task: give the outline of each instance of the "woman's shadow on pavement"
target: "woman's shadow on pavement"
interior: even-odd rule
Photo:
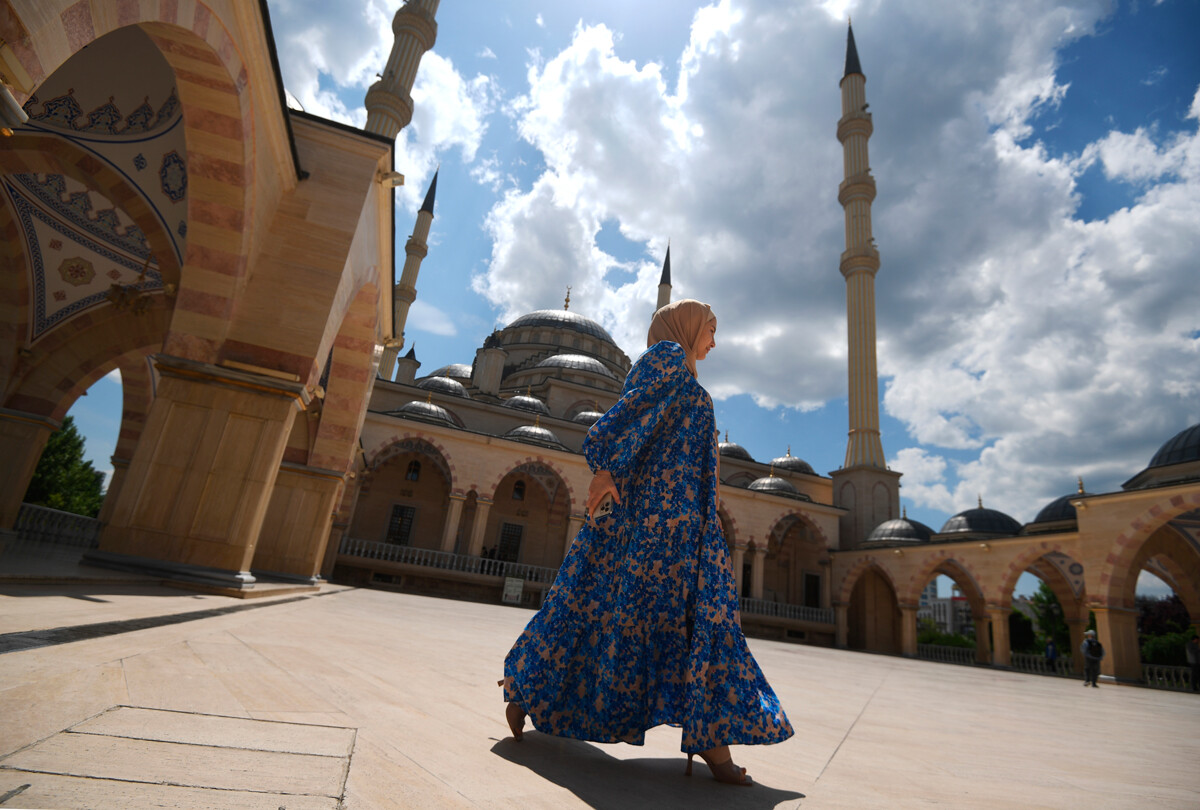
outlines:
[[[790,790],[781,790],[757,783],[749,788],[720,784],[714,781],[706,765],[697,756],[691,778],[685,777],[686,757],[621,759],[611,756],[596,745],[581,741],[554,737],[527,730],[521,743],[506,737],[490,749],[497,756],[527,768],[541,778],[565,788],[590,807],[621,809],[640,806],[664,809],[727,808],[754,810],[783,807],[798,807],[805,794]]]

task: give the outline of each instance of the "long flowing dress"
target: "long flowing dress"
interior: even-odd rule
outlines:
[[[682,727],[682,751],[692,754],[724,744],[763,744],[779,742],[794,734],[789,721],[748,648],[740,627],[737,597],[728,553],[717,511],[717,437],[711,399],[685,367],[685,351],[676,343],[662,340],[643,353],[628,375],[621,398],[590,430],[583,447],[590,468],[610,470],[621,496],[611,515],[585,525],[576,536],[540,611],[532,618],[504,661],[504,699],[522,704],[539,732],[600,742],[643,743],[645,730],[664,723]]]

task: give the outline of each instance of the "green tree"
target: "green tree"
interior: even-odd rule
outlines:
[[[50,436],[26,492],[24,502],[44,506],[90,517],[97,517],[103,500],[104,474],[94,469],[92,463],[84,459],[84,439],[75,427],[73,417],[67,416],[63,421],[61,428]]]
[[[1039,644],[1032,620],[1022,612],[1013,610],[1009,617],[1009,640],[1011,652],[1030,653],[1040,653],[1044,648],[1044,644]]]
[[[1045,581],[1040,581],[1038,589],[1030,598],[1030,604],[1034,612],[1038,629],[1038,643],[1043,649],[1048,640],[1053,639],[1061,654],[1070,654],[1070,634],[1060,602],[1051,587]]]

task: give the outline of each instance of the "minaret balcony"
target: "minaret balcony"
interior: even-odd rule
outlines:
[[[876,186],[874,178],[868,171],[851,176],[842,182],[839,186],[838,201],[844,208],[850,201],[865,198],[867,202],[873,202],[876,196]]]
[[[876,248],[870,244],[863,246],[856,246],[846,250],[841,255],[839,270],[846,277],[857,273],[864,272],[874,275],[880,267],[880,255]]]
[[[840,143],[853,135],[861,135],[869,138],[873,132],[873,122],[871,113],[859,111],[846,114],[838,123],[837,136]]]

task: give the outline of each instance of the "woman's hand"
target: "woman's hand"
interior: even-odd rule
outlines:
[[[586,506],[589,519],[593,519],[597,509],[606,495],[611,497],[615,505],[620,503],[619,493],[610,472],[606,470],[598,470],[589,484]]]

